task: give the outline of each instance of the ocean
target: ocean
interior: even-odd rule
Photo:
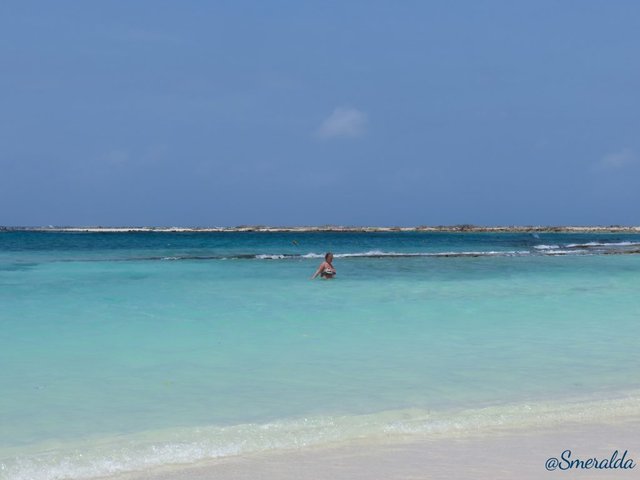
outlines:
[[[501,427],[640,414],[640,234],[622,233],[270,232],[94,233],[0,231],[0,478],[40,480],[89,478],[180,462],[400,435],[461,435]],[[327,251],[334,252],[335,280],[310,279]]]

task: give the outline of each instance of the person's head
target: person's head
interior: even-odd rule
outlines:
[[[325,261],[331,263],[333,259],[333,254],[331,252],[327,252],[325,255]]]

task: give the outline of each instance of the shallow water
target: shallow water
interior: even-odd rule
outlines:
[[[559,405],[577,398],[608,399],[640,388],[640,357],[637,340],[640,333],[640,255],[633,254],[640,244],[640,235],[618,234],[275,233],[73,233],[1,232],[0,237],[0,386],[0,461],[5,478],[55,478],[92,476],[142,466],[122,459],[143,456],[156,449],[155,463],[173,457],[156,453],[168,448],[185,461],[237,452],[251,443],[257,450],[343,440],[356,432],[382,431],[398,418],[432,418],[456,423],[450,412],[549,402]],[[309,281],[326,249],[336,253],[337,279]],[[436,424],[420,420],[426,431]]]

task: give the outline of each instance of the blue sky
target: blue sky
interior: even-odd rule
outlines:
[[[332,2],[230,1],[40,2],[4,0],[0,6],[0,225],[297,225],[320,224],[378,225],[461,224],[640,224],[640,2],[628,1],[548,1]]]

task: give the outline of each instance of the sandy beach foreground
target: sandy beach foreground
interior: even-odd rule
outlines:
[[[561,427],[523,431],[496,431],[481,436],[477,435],[453,438],[407,438],[392,442],[371,444],[361,443],[329,448],[313,448],[279,453],[226,458],[190,466],[176,466],[111,477],[118,480],[176,480],[180,479],[203,480],[213,479],[226,480],[262,479],[271,480],[329,479],[333,480],[406,479],[532,479],[574,478],[587,479],[640,479],[640,437],[637,432],[640,426],[640,417],[614,423],[567,424]],[[552,457],[559,458],[561,466],[568,466],[561,458],[565,450],[571,450],[570,460],[609,459],[617,452],[615,465],[635,466],[635,468],[579,468],[547,470],[545,464]]]

